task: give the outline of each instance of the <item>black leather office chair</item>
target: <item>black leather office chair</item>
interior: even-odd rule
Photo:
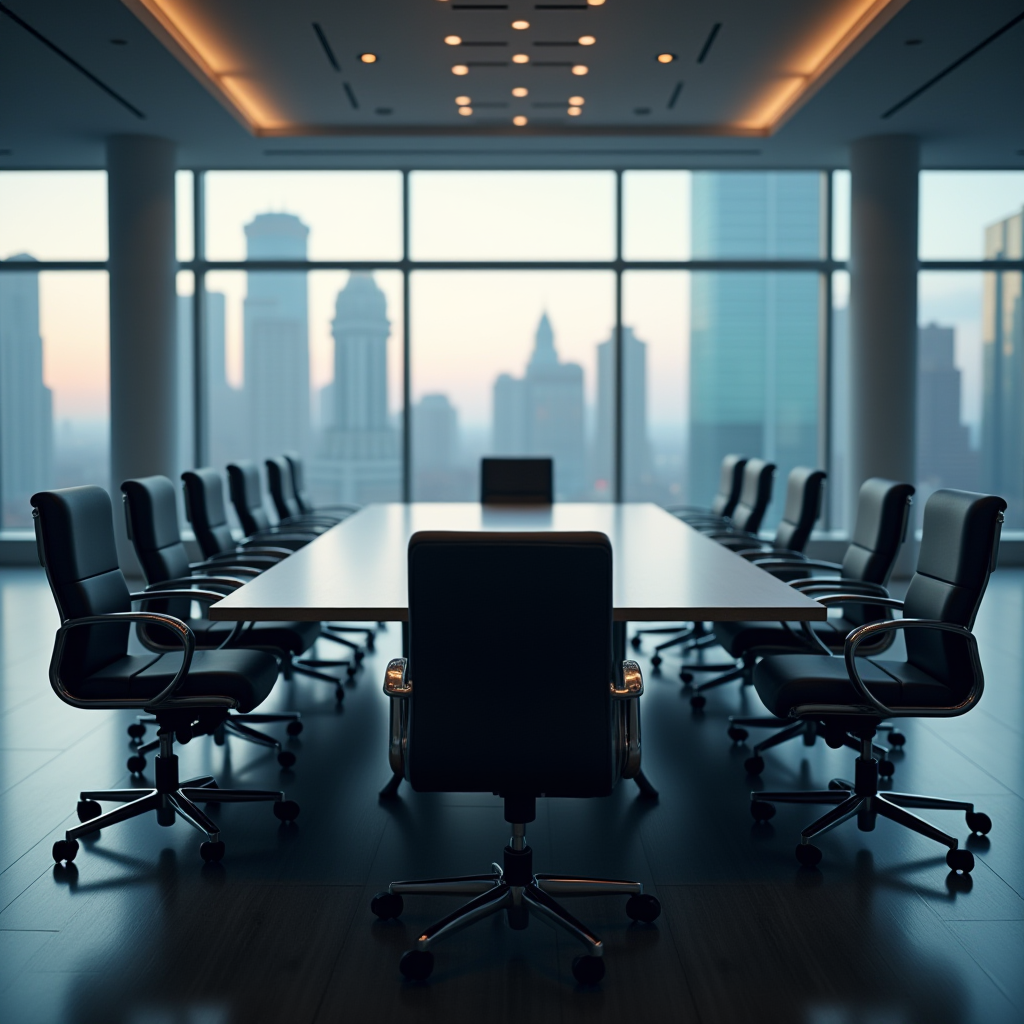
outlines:
[[[772,496],[775,465],[759,458],[748,459],[743,471],[743,480],[740,496],[727,529],[723,531],[722,523],[716,519],[703,522],[691,521],[689,525],[718,539],[725,537],[745,538],[756,538]],[[663,650],[682,645],[686,651],[715,643],[713,635],[707,632],[703,623],[695,623],[688,627],[680,627],[683,632],[655,646],[651,661],[654,668],[661,666]],[[638,649],[639,645],[634,637],[634,648]]]
[[[277,515],[281,524],[293,526],[301,526],[308,524],[318,529],[335,525],[347,516],[322,512],[303,512],[295,495],[291,466],[287,458],[282,455],[265,459],[267,474],[268,488]]]
[[[526,823],[535,820],[537,796],[590,797],[608,795],[620,777],[634,776],[640,769],[639,699],[644,685],[635,661],[612,666],[612,551],[607,537],[596,533],[417,533],[409,544],[409,658],[389,663],[384,690],[391,699],[390,763],[393,771],[420,792],[491,792],[501,795],[513,834],[500,867],[495,863],[492,873],[418,882],[396,882],[374,898],[371,909],[382,920],[399,916],[405,894],[474,894],[474,900],[420,934],[415,948],[404,955],[399,967],[408,979],[423,980],[432,972],[434,943],[457,929],[504,909],[513,928],[525,928],[529,914],[540,914],[582,942],[589,953],[574,961],[573,974],[583,984],[595,984],[603,975],[602,942],[555,901],[554,895],[628,894],[627,913],[633,920],[654,921],[660,904],[636,882],[535,874],[525,836]],[[456,624],[463,639],[455,652],[449,639]]]
[[[305,490],[304,477],[304,462],[300,454],[295,451],[285,451],[283,455],[291,470],[292,486],[299,511],[304,514],[319,513],[337,513],[343,517],[356,512],[360,510],[361,506],[356,504],[342,503],[334,503],[329,505],[315,506]]]
[[[265,508],[258,466],[252,460],[238,460],[227,466],[230,497],[241,527],[247,537],[267,539],[271,543],[297,550],[330,528],[330,523],[314,526],[307,523],[301,526],[284,523],[272,524]]]
[[[549,458],[506,458],[486,457],[481,459],[481,504],[528,504],[549,505],[553,503],[553,460]]]
[[[872,604],[903,611],[903,619],[884,619],[857,627],[846,638],[843,657],[782,655],[764,658],[754,673],[754,685],[765,706],[779,718],[813,718],[832,728],[853,732],[862,741],[853,780],[833,779],[827,791],[751,793],[751,814],[759,822],[774,816],[776,802],[833,804],[830,810],[804,829],[795,854],[802,865],[815,866],[822,854],[811,840],[856,815],[861,831],[871,831],[879,815],[949,847],[945,861],[953,872],[969,873],[975,864],[971,850],[960,848],[957,839],[909,812],[908,807],[966,811],[966,824],[973,834],[987,834],[992,822],[970,802],[899,793],[878,793],[878,763],[872,756],[872,743],[879,721],[895,717],[953,717],[967,713],[982,697],[984,681],[976,639],[971,631],[990,576],[996,564],[1005,501],[999,497],[954,490],[938,490],[925,504],[922,540],[917,569],[903,602],[873,597]],[[901,661],[859,656],[862,646],[893,630],[905,630],[906,659]],[[862,593],[822,597],[822,603],[832,606],[863,602]]]
[[[912,485],[871,477],[860,488],[852,538],[841,564],[775,554],[757,562],[769,571],[779,568],[803,575],[790,584],[813,598],[855,592],[889,598],[888,583],[906,534],[914,489]],[[782,623],[732,622],[715,624],[715,638],[735,659],[742,659],[745,678],[751,681],[756,658],[771,653],[822,653],[804,633]],[[830,745],[860,747],[859,740],[849,732],[835,730],[827,735],[819,723],[811,719],[795,722],[770,716],[730,716],[729,737],[738,743],[748,738],[748,727],[771,727],[778,731],[756,745],[744,765],[748,773],[756,776],[764,770],[763,752],[800,735],[808,747],[822,734]],[[838,609],[841,614],[824,622],[809,623],[809,627],[832,651],[841,652],[848,632],[865,623],[888,617],[884,607],[849,603]],[[893,632],[884,632],[862,651],[873,656],[887,649],[896,638]],[[895,768],[884,748],[875,747],[881,776],[892,776]],[[892,746],[903,747],[906,738],[895,728],[881,724]],[[824,570],[833,576],[814,576],[812,572]]]
[[[36,493],[31,499],[40,562],[44,567],[61,618],[50,666],[50,683],[59,697],[72,706],[89,709],[130,708],[149,712],[157,718],[160,744],[153,787],[81,792],[77,809],[80,823],[52,846],[55,863],[71,862],[78,855],[78,838],[150,811],[156,811],[158,825],[170,826],[178,815],[206,837],[199,850],[205,861],[219,861],[225,853],[217,824],[199,807],[198,803],[272,801],[279,820],[294,820],[300,809],[280,791],[219,789],[212,775],[179,782],[174,741],[187,742],[195,733],[209,733],[233,711],[252,712],[269,694],[279,673],[276,659],[268,653],[252,650],[195,651],[195,635],[182,619],[150,611],[131,611],[132,602],[151,603],[153,594],[130,595],[117,562],[110,499],[102,487],[88,486]],[[129,625],[143,621],[176,637],[181,653],[128,655]],[[103,814],[100,801],[122,804]]]
[[[725,525],[731,517],[739,501],[744,477],[743,473],[748,460],[746,456],[735,454],[728,454],[722,459],[718,489],[709,507],[691,506],[670,506],[666,510],[684,520],[717,521]]]

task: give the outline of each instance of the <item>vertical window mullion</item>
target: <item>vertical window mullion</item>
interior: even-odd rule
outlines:
[[[205,171],[193,170],[193,256],[195,263],[193,282],[192,324],[193,356],[193,458],[195,467],[203,467],[209,462],[208,411],[208,376],[206,362],[207,347],[205,305]]]

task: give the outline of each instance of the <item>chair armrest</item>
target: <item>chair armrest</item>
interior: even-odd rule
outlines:
[[[165,599],[170,597],[179,598],[184,598],[208,605],[223,600],[227,595],[214,591],[209,591],[197,589],[175,588],[150,592],[132,593],[130,597],[132,601],[142,603]]]
[[[409,715],[408,700],[412,692],[412,682],[407,676],[408,661],[404,657],[390,660],[386,668],[383,690],[390,699],[390,730],[388,757],[391,769],[396,776],[405,777],[405,757],[407,748]]]
[[[192,584],[200,583],[208,587],[221,586],[233,591],[242,585],[242,581],[228,577],[192,575],[194,576],[181,577],[151,584],[146,587],[145,593],[149,593],[167,590],[184,588]]]
[[[282,518],[277,525],[283,527],[294,527],[300,529],[305,526],[313,528],[329,528],[337,524],[338,519],[329,515],[314,513],[304,513],[294,516]]]
[[[242,543],[240,550],[234,553],[229,553],[230,557],[236,558],[240,555],[246,556],[253,555],[261,557],[274,558],[279,562],[294,553],[290,548],[279,547],[266,544],[254,538],[251,544],[247,541]]]
[[[611,694],[616,715],[616,735],[618,750],[620,777],[633,778],[639,773],[641,765],[641,741],[639,699],[644,690],[642,675],[638,663],[632,660],[625,660],[617,666],[616,679],[610,684]]]
[[[857,581],[840,578],[833,580],[811,578],[806,580],[793,581],[790,585],[808,595],[820,592],[824,595],[861,594],[868,596],[875,596],[888,599],[890,595],[886,587],[880,584],[871,583],[866,581]]]
[[[218,556],[205,561],[189,564],[189,568],[194,571],[213,570],[227,571],[235,575],[253,578],[259,575],[262,570],[250,565],[246,565],[230,561],[230,559],[238,556]],[[275,563],[267,558],[267,567]]]
[[[184,704],[188,706],[225,706],[225,698],[203,697],[192,698],[185,702],[174,700],[174,695],[187,677],[195,649],[195,637],[190,627],[181,619],[165,614],[146,612],[118,612],[99,615],[87,616],[65,621],[58,629],[49,674],[52,688],[62,700],[73,706],[83,708],[142,708],[147,711]],[[167,628],[180,640],[183,653],[182,664],[169,684],[155,698],[140,700],[82,700],[71,695],[60,679],[58,669],[68,633],[73,629],[85,626],[139,622],[144,621]],[[226,706],[233,706],[234,702],[230,701]]]
[[[754,563],[761,567],[769,570],[776,567],[783,568],[817,568],[832,571],[839,571],[843,568],[841,564],[817,560],[812,560],[792,555],[781,555],[762,552],[762,557],[756,559]]]

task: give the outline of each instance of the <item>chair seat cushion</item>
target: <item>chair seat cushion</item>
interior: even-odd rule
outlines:
[[[261,651],[242,649],[221,651],[197,651],[194,655],[188,677],[175,697],[221,696],[230,698],[239,712],[251,711],[266,699],[277,679],[278,665],[274,656]],[[156,696],[170,683],[181,663],[180,654],[146,655],[126,655],[97,671],[75,686],[74,695],[84,699],[133,700],[142,701]]]
[[[865,704],[864,698],[849,679],[844,658],[813,655],[782,654],[765,657],[754,670],[754,685],[759,696],[769,711],[779,717],[788,717],[792,708],[804,704]],[[914,706],[937,707],[949,706],[955,700],[949,688],[931,676],[907,662],[878,659],[858,658],[857,663],[861,677],[874,696],[889,707]]]
[[[288,652],[295,656],[303,654],[314,644],[320,634],[320,624],[316,622],[267,621],[256,623],[246,628],[239,638],[233,642],[232,647],[271,647]],[[194,619],[189,622],[196,636],[197,646],[216,647],[230,635],[236,623],[224,621],[213,621],[206,619]]]

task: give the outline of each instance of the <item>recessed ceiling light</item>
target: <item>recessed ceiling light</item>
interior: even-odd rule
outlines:
[[[520,127],[525,126],[528,122],[527,116],[522,115],[518,115],[513,118],[513,124]]]
[[[372,53],[361,53],[359,56],[360,61],[367,64],[371,64],[377,62],[378,56]]]
[[[578,116],[582,113],[582,109],[578,106],[570,106],[567,111],[570,116]]]
[[[580,96],[571,96],[568,101],[569,104],[575,106],[581,106],[585,103],[584,97]]]
[[[468,75],[469,69],[466,65],[460,64],[452,67],[452,73],[459,76]]]
[[[456,104],[460,106],[466,106],[471,104],[471,98],[468,96],[461,95],[463,96],[457,96],[455,99]]]
[[[582,76],[588,74],[589,68],[585,65],[578,64],[580,65],[574,65],[571,70],[573,75]]]
[[[448,45],[452,46],[456,46],[461,45],[462,41],[461,37],[457,35],[449,35],[445,37],[444,42]]]
[[[527,96],[529,91],[526,87],[516,87],[511,90],[513,96],[518,98],[522,98]]]
[[[600,6],[604,4],[605,0],[587,0],[588,5],[593,6]]]
[[[524,64],[529,62],[529,56],[526,54],[514,54],[512,57],[512,62],[516,64]]]
[[[520,19],[512,22],[511,25],[512,28],[518,30],[525,30],[530,27],[530,23],[525,20]]]
[[[585,35],[578,38],[579,45],[584,46],[588,46],[592,45],[596,43],[596,38],[591,35]]]
[[[465,116],[470,116],[473,112],[472,107],[467,105],[463,105],[458,108],[459,114]]]
[[[656,58],[657,62],[664,64],[668,64],[674,62],[677,58],[676,54],[666,52],[658,54]]]

